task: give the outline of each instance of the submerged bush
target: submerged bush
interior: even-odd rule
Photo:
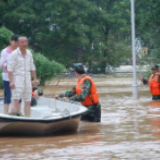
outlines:
[[[59,74],[66,68],[63,65],[55,61],[51,61],[46,57],[43,55],[39,53],[35,54],[37,53],[32,54],[34,55],[34,61],[36,68],[37,76],[40,80],[40,85],[45,85],[45,83],[47,80],[51,80],[54,76]]]

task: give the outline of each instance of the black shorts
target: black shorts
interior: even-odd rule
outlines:
[[[155,95],[157,96],[152,96],[152,100],[160,100],[160,95]]]

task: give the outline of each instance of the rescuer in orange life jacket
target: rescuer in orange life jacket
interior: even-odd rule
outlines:
[[[160,100],[160,78],[159,67],[160,66],[156,65],[151,68],[152,72],[151,76],[150,76],[149,80],[147,80],[143,77],[142,76],[141,81],[144,82],[142,83],[146,85],[147,84],[149,85],[151,94],[152,94],[152,100]]]
[[[78,78],[77,85],[75,86],[70,90],[65,92],[65,93],[58,95],[55,96],[55,98],[59,98],[60,97],[67,101],[70,100],[77,101],[83,103],[81,104],[85,106],[89,109],[88,110],[82,117],[81,120],[83,121],[96,122],[100,122],[101,120],[101,106],[99,102],[98,93],[97,93],[95,84],[89,75],[86,75],[85,72],[84,68],[82,64],[77,63],[74,67],[75,69],[75,74],[77,77]]]
[[[36,106],[37,104],[37,100],[39,97],[40,96],[44,95],[43,94],[43,90],[32,82],[31,81],[32,85],[32,93],[31,102],[31,106]]]

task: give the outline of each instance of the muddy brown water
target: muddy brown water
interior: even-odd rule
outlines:
[[[80,122],[80,124],[77,133],[62,135],[38,137],[0,137],[0,160],[11,160],[9,159],[17,160],[21,159],[34,160],[50,160],[54,159],[63,160],[84,160],[82,159],[91,160],[121,160],[119,159],[128,160],[160,160],[160,102],[152,102],[148,87],[140,85],[139,90],[140,99],[136,101],[131,99],[132,94],[131,90],[132,80],[132,76],[123,76],[120,75],[116,76],[97,76],[92,79],[94,79],[100,94],[100,99],[102,106],[102,123],[90,123]],[[52,96],[72,87],[76,82],[76,78],[63,78],[58,86],[54,86],[55,82],[54,81],[49,85],[43,88],[46,96]]]

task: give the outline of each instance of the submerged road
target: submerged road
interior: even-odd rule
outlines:
[[[127,75],[118,75],[116,76],[97,76],[93,78],[96,82],[102,106],[102,123],[89,123],[81,122],[77,133],[65,135],[61,135],[42,137],[0,137],[0,160],[16,160],[20,159],[35,160],[50,160],[54,159],[63,160],[83,160],[81,159],[90,160],[121,160],[119,159],[128,160],[149,160],[147,159],[159,160],[160,158],[160,102],[152,103],[148,87],[140,85],[139,90],[140,99],[136,101],[131,100],[132,94],[131,90],[132,88],[132,77]],[[76,78],[63,78],[58,86],[47,86],[43,88],[45,95],[52,96],[72,87],[76,82]]]

